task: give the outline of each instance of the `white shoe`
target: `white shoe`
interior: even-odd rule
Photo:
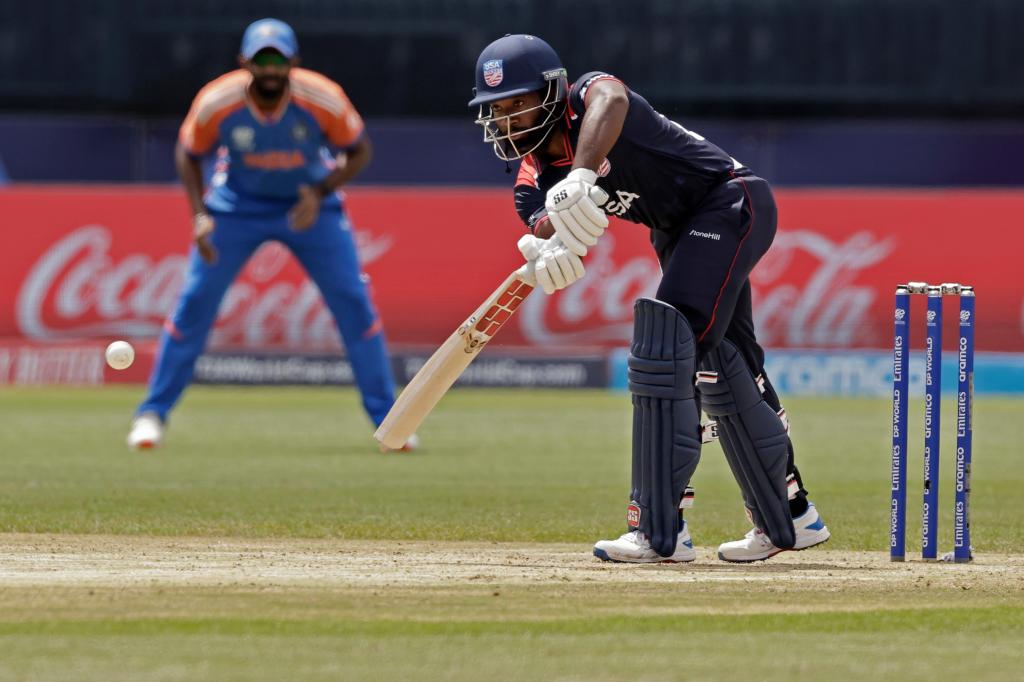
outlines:
[[[721,544],[718,549],[718,555],[721,560],[732,562],[751,562],[764,560],[786,550],[776,547],[760,529],[754,528],[745,535],[744,539]],[[830,532],[819,515],[814,504],[809,502],[807,511],[793,520],[795,531],[795,543],[792,551],[803,550],[826,542],[830,537]]]
[[[127,445],[134,450],[156,448],[161,442],[164,429],[163,423],[155,413],[146,412],[136,417],[133,422],[131,430],[127,438]]]
[[[420,446],[420,440],[417,434],[413,433],[402,447],[397,450],[400,452],[411,452],[417,450]]]
[[[645,534],[637,530],[629,532],[614,540],[605,540],[599,541],[594,545],[593,555],[605,561],[635,563],[682,563],[695,561],[696,555],[685,520],[683,526],[677,537],[676,549],[670,557],[663,557],[653,550],[648,539]]]

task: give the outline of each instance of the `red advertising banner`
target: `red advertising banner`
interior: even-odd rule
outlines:
[[[891,342],[892,295],[896,283],[910,280],[967,282],[977,288],[979,350],[1024,350],[1024,300],[1015,261],[1024,248],[1018,217],[1024,214],[1024,191],[852,191],[779,190],[780,230],[775,245],[752,276],[760,337],[765,346],[796,348],[886,348]],[[0,191],[6,245],[0,252],[0,337],[6,347],[118,338],[153,340],[177,298],[189,243],[189,215],[181,190],[175,187],[16,187]],[[511,190],[426,188],[412,189],[355,188],[347,197],[362,257],[392,345],[438,345],[521,260],[514,242],[523,231],[513,211]],[[633,299],[654,293],[660,276],[644,227],[617,221],[587,259],[588,274],[582,281],[550,298],[540,293],[531,296],[493,344],[529,346],[554,353],[628,343]],[[282,245],[267,244],[255,255],[226,296],[211,342],[214,348],[302,351],[338,349],[335,327],[316,290]]]

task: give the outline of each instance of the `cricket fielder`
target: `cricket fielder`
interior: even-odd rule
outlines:
[[[611,214],[648,227],[663,273],[655,298],[637,300],[628,378],[633,402],[632,482],[625,535],[595,544],[594,554],[603,560],[627,562],[689,562],[696,557],[682,510],[693,495],[688,486],[699,459],[702,440],[701,409],[716,420],[717,433],[754,528],[742,539],[722,544],[717,553],[723,561],[746,562],[766,559],[784,550],[803,549],[825,542],[831,535],[808,497],[795,463],[785,413],[764,371],[764,352],[755,339],[748,274],[774,241],[777,209],[768,183],[706,139],[657,113],[646,100],[610,74],[593,70],[570,83],[558,55],[541,38],[511,34],[489,44],[477,59],[472,107],[478,109],[477,123],[501,160],[521,159],[514,190],[515,208],[530,232],[518,242],[524,258],[533,266],[536,282],[548,293],[571,285],[585,274],[582,258],[600,239]]]
[[[204,347],[224,293],[252,253],[267,240],[278,240],[290,249],[320,290],[344,341],[365,409],[374,423],[379,425],[394,401],[394,389],[381,322],[371,302],[357,256],[351,229],[338,189],[358,174],[373,155],[362,119],[339,85],[315,72],[298,67],[298,43],[292,28],[277,19],[264,19],[251,24],[244,32],[239,59],[240,68],[212,81],[198,93],[182,125],[175,154],[176,165],[193,213],[193,242],[184,288],[160,338],[157,360],[145,399],[139,407],[127,441],[131,448],[153,448],[160,443],[168,415],[193,376],[194,363]],[[216,170],[204,195],[200,157],[217,150]]]

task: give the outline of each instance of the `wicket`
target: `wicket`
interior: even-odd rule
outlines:
[[[922,515],[922,559],[937,560],[937,545],[940,454],[941,380],[943,295],[960,296],[959,320],[957,412],[955,476],[954,537],[953,561],[963,563],[971,560],[969,504],[973,429],[973,389],[975,293],[973,287],[954,283],[929,285],[920,281],[897,285],[895,300],[891,482],[890,561],[903,561],[905,557],[906,488],[907,480],[907,409],[909,400],[910,298],[912,294],[927,294],[925,359],[924,484]]]

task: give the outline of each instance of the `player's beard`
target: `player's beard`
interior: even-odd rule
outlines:
[[[528,152],[538,146],[542,141],[550,132],[551,126],[550,126],[527,132],[521,136],[514,139],[503,140],[503,145],[506,151],[506,155],[512,156],[514,154],[518,156]]]
[[[261,76],[253,80],[253,88],[258,96],[262,99],[267,100],[276,100],[283,94],[287,81],[287,77],[273,76]]]

